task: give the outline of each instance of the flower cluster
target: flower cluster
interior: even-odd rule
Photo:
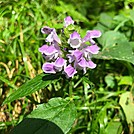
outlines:
[[[70,36],[67,42],[68,46],[68,48],[65,48],[64,47],[64,51],[61,51],[60,44],[62,43],[60,39],[57,34],[55,29],[46,26],[41,29],[42,34],[43,33],[48,35],[45,41],[46,41],[46,44],[39,48],[39,52],[41,52],[46,61],[47,62],[43,64],[42,68],[45,73],[51,73],[55,74],[57,72],[63,71],[61,72],[66,75],[67,78],[73,77],[77,72],[79,70],[83,70],[83,73],[86,73],[87,68],[88,68],[92,69],[96,67],[96,65],[91,59],[91,58],[93,54],[97,54],[99,51],[99,47],[98,47],[93,39],[101,36],[101,32],[97,30],[88,30],[84,38],[81,38],[79,33],[76,31],[73,32]],[[74,22],[70,16],[69,16],[64,19],[64,28],[66,28],[70,25],[73,25],[74,23]],[[87,42],[90,42],[91,45],[88,45]],[[63,54],[66,52],[68,54]],[[67,51],[66,49],[67,49],[69,50]]]

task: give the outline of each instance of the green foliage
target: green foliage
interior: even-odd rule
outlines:
[[[31,131],[35,132],[38,128],[38,133],[48,132],[49,133],[60,132],[76,134],[82,133],[83,134],[110,134],[133,133],[134,121],[133,97],[134,89],[134,37],[134,5],[132,0],[107,0],[74,0],[35,0],[28,1],[24,0],[19,1],[17,0],[8,1],[2,0],[0,2],[0,82],[0,103],[3,104],[0,109],[0,133],[2,134],[9,133],[10,129],[14,127],[12,133],[21,133],[21,130]],[[72,30],[78,30],[83,38],[86,30],[97,29],[102,32],[102,36],[96,42],[101,49],[99,54],[94,57],[95,63],[97,63],[97,68],[93,70],[89,70],[83,77],[83,74],[78,75],[72,79],[66,79],[61,74],[57,75],[47,75],[42,73],[41,67],[44,61],[41,55],[38,51],[38,48],[44,44],[44,40],[46,36],[41,34],[40,29],[44,26],[48,26],[56,28],[59,34],[59,29],[63,27],[63,19],[69,15],[72,17],[79,26],[80,27],[68,27]],[[76,114],[76,108],[77,110],[77,117]]]
[[[41,134],[49,134],[47,133],[52,134],[50,133],[57,134],[64,134],[60,128],[55,124],[47,120],[41,119],[31,118],[27,118],[25,119],[12,130],[10,134],[15,134],[19,133],[20,134],[25,134],[23,133],[28,134],[34,134],[32,133]],[[30,129],[27,129],[28,128]]]
[[[108,48],[110,47],[108,47],[101,52],[99,53],[101,54],[97,55],[97,58],[104,59],[113,59],[127,61],[133,64],[134,64],[134,55],[132,49],[132,48],[129,44],[128,42],[120,42],[120,43],[115,45],[115,46]],[[125,52],[124,50],[125,48]]]
[[[52,100],[51,98],[47,104],[42,104],[38,105],[36,109],[31,112],[27,117],[26,119],[30,119],[29,118],[34,120],[35,119],[45,119],[50,121],[54,123],[61,129],[63,130],[61,131],[65,134],[71,129],[72,125],[73,124],[76,117],[76,108],[72,101],[68,101],[61,98],[53,98]],[[47,121],[39,127],[38,124],[33,127],[29,130],[25,130],[24,129],[23,126],[27,126],[26,125],[26,124],[21,124],[21,126],[14,130],[14,134],[15,134],[15,132],[20,133],[24,133],[24,131],[28,134],[31,134],[35,133],[36,132],[45,134],[43,133],[49,133],[50,130],[46,127],[50,126],[52,125],[47,123],[49,122]],[[58,128],[57,130],[53,129],[53,132],[51,129],[51,133],[56,133],[55,131],[59,132]],[[27,125],[29,125],[30,122],[28,122]],[[19,128],[21,127],[22,125],[22,128]],[[27,132],[29,131],[29,133]],[[32,120],[31,121],[32,123]],[[46,129],[47,128],[47,131]]]
[[[132,63],[133,65],[134,63],[134,57],[133,48],[128,40],[132,39],[130,34],[128,37],[122,32],[121,34],[121,31],[118,29],[121,29],[123,26],[127,28],[129,26],[124,26],[126,22],[130,22],[131,24],[131,19],[128,18],[130,17],[122,17],[122,15],[115,16],[113,20],[111,15],[111,17],[107,14],[106,13],[102,13],[102,15],[100,15],[100,24],[97,25],[96,28],[101,30],[103,33],[102,37],[99,40],[99,41],[103,48],[100,54],[96,56],[96,58],[109,59],[113,59],[127,61]],[[118,19],[118,24],[115,25],[114,22],[115,17],[117,21]]]
[[[133,97],[131,93],[132,92],[128,92],[124,93],[121,95],[120,102],[119,102],[123,109],[127,119],[127,122],[131,124],[132,125],[133,120],[134,122],[134,108]]]
[[[44,88],[53,82],[56,82],[54,81],[59,79],[59,75],[49,75],[41,74],[37,76],[33,79],[24,84],[18,89],[13,93],[5,100],[3,104],[11,102],[14,100],[15,100],[21,97],[27,96],[31,94],[40,89]]]

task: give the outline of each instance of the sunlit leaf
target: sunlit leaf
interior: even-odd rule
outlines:
[[[119,85],[132,85],[133,81],[132,77],[130,76],[122,76],[118,84]]]
[[[109,87],[113,88],[115,84],[114,79],[114,77],[110,75],[106,75],[108,76],[105,76],[105,81],[108,87]]]
[[[69,131],[72,126],[72,124],[73,124],[76,117],[76,108],[73,102],[72,101],[68,101],[61,98],[53,98],[46,104],[42,104],[38,105],[37,109],[36,109],[33,111],[32,112],[28,117],[29,118],[34,118],[45,119],[51,121],[61,128],[64,133],[65,134]]]
[[[123,109],[124,112],[127,120],[128,124],[131,124],[131,126],[134,121],[134,103],[133,99],[134,99],[131,92],[127,92],[125,93],[124,93],[121,95],[119,103]]]
[[[122,42],[118,43],[119,44],[112,46],[114,47],[106,48],[100,52],[97,56],[94,57],[100,59],[104,59],[108,60],[113,59],[125,61],[129,62],[133,64],[134,64],[134,54],[132,50],[132,48],[129,43],[130,42]]]
[[[30,80],[24,84],[13,93],[6,98],[3,104],[10,102],[12,102],[14,100],[18,99],[18,98],[26,96],[33,93],[34,92],[40,89],[44,88],[48,85],[55,81],[55,80],[59,79],[59,76],[61,75],[46,74],[41,74],[39,75],[34,78]]]
[[[113,47],[118,43],[122,42],[126,42],[129,40],[124,36],[126,35],[119,33],[121,32],[112,31],[108,31],[103,34],[102,35],[100,39],[99,40],[100,43],[103,47],[103,49]]]
[[[110,121],[112,122],[108,123],[108,126],[106,128],[106,134],[121,134],[122,130],[122,126],[121,122],[114,121]]]

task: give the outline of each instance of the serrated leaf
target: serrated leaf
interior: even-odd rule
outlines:
[[[69,131],[72,126],[72,124],[73,124],[76,117],[76,108],[73,102],[72,101],[68,101],[63,99],[59,97],[60,98],[53,98],[46,104],[42,104],[38,105],[37,109],[35,109],[29,116],[28,114],[28,118],[34,118],[45,119],[51,121],[60,127],[64,133],[65,134]]]
[[[61,75],[57,74],[55,75],[51,74],[47,74],[41,73],[43,74],[38,75],[34,78],[30,80],[24,84],[13,93],[7,97],[3,103],[4,104],[9,103],[7,102],[11,102],[21,97],[23,97],[33,93],[38,90],[42,88],[44,88],[48,85],[55,81],[55,80],[59,79],[59,76]]]
[[[132,125],[132,124],[134,121],[134,105],[133,96],[131,92],[126,92],[121,95],[119,103],[123,109],[124,112],[127,120],[128,124]]]
[[[131,63],[134,64],[134,54],[132,48],[129,43],[130,42],[119,42],[118,44],[112,47],[108,48],[106,48],[100,52],[99,53],[99,54],[93,57],[100,59],[104,59],[108,60],[113,59],[126,61]]]

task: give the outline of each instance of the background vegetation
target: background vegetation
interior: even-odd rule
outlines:
[[[77,25],[81,26],[81,34],[83,37],[88,29],[99,29],[103,34],[101,38],[97,40],[98,44],[101,49],[99,54],[93,59],[97,64],[97,68],[93,70],[89,70],[85,78],[84,83],[80,78],[82,76],[78,76],[72,80],[73,86],[74,86],[73,93],[75,97],[74,101],[77,108],[77,118],[72,128],[69,133],[78,134],[85,134],[89,133],[98,134],[122,134],[120,133],[128,134],[128,133],[132,134],[134,131],[133,122],[134,124],[134,101],[133,97],[134,91],[134,53],[133,55],[134,47],[134,0],[64,0],[59,1],[55,0],[0,0],[0,76],[0,134],[8,134],[11,129],[15,126],[39,104],[44,102],[48,102],[49,99],[53,97],[60,97],[65,98],[68,94],[68,87],[69,85],[67,80],[64,81],[65,83],[61,80],[35,92],[28,96],[23,97],[12,102],[2,105],[3,101],[19,87],[26,82],[42,72],[41,67],[44,61],[41,54],[38,52],[38,48],[44,43],[45,36],[41,34],[40,29],[44,26],[48,26],[56,28],[59,33],[63,25],[63,21],[66,16],[71,16]]]

